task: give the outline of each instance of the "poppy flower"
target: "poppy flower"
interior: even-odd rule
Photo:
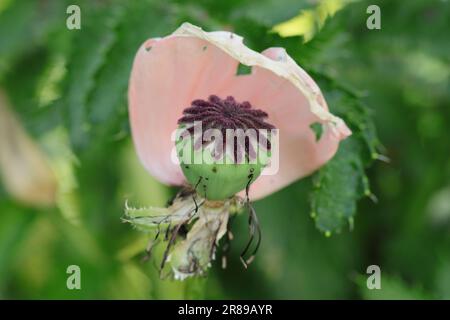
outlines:
[[[248,201],[262,198],[313,172],[330,160],[337,151],[340,141],[351,134],[344,121],[329,112],[326,101],[314,80],[281,48],[268,48],[259,54],[244,45],[243,38],[231,32],[207,32],[189,23],[185,23],[168,37],[148,39],[139,49],[133,64],[129,85],[129,110],[132,135],[138,156],[149,173],[164,184],[182,186],[182,190],[168,208],[126,208],[125,220],[144,230],[167,226],[169,241],[162,265],[169,260],[175,276],[180,278],[204,272],[214,256],[219,239],[226,234],[231,237],[228,227],[228,216],[248,206],[251,236],[259,234],[256,216]],[[275,134],[263,135],[258,132],[256,145],[263,141],[267,142],[264,155],[272,161],[276,157],[276,169],[268,173],[267,163],[252,165],[240,163],[254,156],[254,144],[245,142],[241,154],[233,147],[230,154],[233,164],[214,167],[215,159],[227,157],[227,152],[217,153],[218,138],[205,144],[203,133],[200,140],[186,139],[194,154],[201,148],[202,156],[212,153],[211,163],[189,166],[181,159],[177,142],[180,137],[176,132],[193,133],[195,122],[199,122],[209,129],[216,129],[225,134],[225,130],[236,129],[276,130]],[[323,129],[319,139],[310,125],[319,123]],[[251,73],[241,75],[238,71],[242,65],[250,67]],[[250,261],[243,258],[244,266]]]

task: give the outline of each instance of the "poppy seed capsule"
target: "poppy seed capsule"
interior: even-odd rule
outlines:
[[[231,96],[223,100],[216,96],[210,96],[209,101],[199,100],[193,101],[191,107],[184,110],[184,115],[179,121],[179,126],[176,139],[176,148],[182,171],[190,185],[203,197],[209,200],[224,200],[247,188],[254,182],[268,162],[271,156],[270,139],[270,130],[275,127],[262,120],[268,116],[265,112],[251,108],[249,102],[237,103]]]

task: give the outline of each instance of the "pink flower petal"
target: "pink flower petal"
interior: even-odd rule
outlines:
[[[279,129],[280,149],[280,161],[278,174],[260,176],[251,187],[251,196],[253,200],[263,197],[314,171],[328,161],[336,152],[339,142],[351,133],[342,120],[329,113],[324,97],[315,83],[287,54],[283,48],[271,48],[259,54],[246,47],[239,36],[228,32],[203,32],[200,28],[184,23],[173,35],[160,39],[150,39],[142,45],[137,54],[134,62],[129,85],[129,107],[133,139],[140,159],[149,172],[163,183],[178,185],[184,183],[184,177],[179,166],[172,161],[173,142],[171,136],[184,109],[195,99],[206,99],[211,93],[223,97],[231,95],[239,101],[250,101],[254,107],[266,111],[269,115],[268,121]],[[320,121],[324,129],[321,139],[317,141],[309,125]],[[239,62],[253,67],[251,75],[235,75]]]

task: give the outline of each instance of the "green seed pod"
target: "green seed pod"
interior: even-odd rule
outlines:
[[[240,163],[235,163],[232,158],[228,153],[224,153],[220,159],[215,159],[213,155],[214,142],[207,147],[194,148],[194,137],[189,137],[182,139],[179,134],[176,144],[177,153],[180,163],[181,168],[187,180],[196,190],[199,195],[209,200],[223,200],[233,196],[247,187],[260,175],[262,170],[270,157],[270,151],[259,151],[259,157],[254,161],[250,161],[244,156]]]

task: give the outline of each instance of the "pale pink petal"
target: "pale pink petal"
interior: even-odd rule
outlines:
[[[171,154],[174,144],[171,137],[184,108],[188,107],[193,99],[205,99],[211,94],[215,94],[223,98],[228,95],[232,95],[239,101],[250,101],[255,108],[262,109],[269,113],[268,121],[280,129],[280,169],[277,175],[260,176],[251,187],[252,199],[261,198],[314,171],[331,158],[336,152],[339,141],[351,133],[342,120],[329,113],[325,100],[313,80],[280,48],[267,49],[263,54],[257,53],[244,46],[240,37],[229,32],[215,32],[207,33],[196,27],[188,24],[184,24],[173,35],[160,39],[151,39],[142,45],[135,58],[129,86],[129,102],[131,125],[133,138],[139,157],[147,169],[154,177],[167,184],[182,184],[184,179],[181,169],[172,160]],[[316,121],[322,123],[325,130],[320,141],[316,142],[314,133],[309,126]],[[239,62],[253,67],[251,75],[235,75]]]
[[[280,189],[301,178],[310,174],[319,168],[333,157],[337,150],[340,140],[344,139],[352,133],[341,119],[336,119],[332,122],[322,120],[317,114],[311,112],[309,102],[295,86],[287,80],[276,76],[268,70],[258,67],[254,67],[252,74],[258,77],[258,86],[264,89],[258,94],[257,88],[249,88],[238,98],[251,100],[254,105],[266,111],[269,115],[270,122],[279,129],[280,154],[279,159],[279,172],[275,175],[261,175],[252,185],[250,191],[250,198],[254,200],[259,199]],[[312,78],[291,59],[283,48],[268,48],[262,54],[272,59],[285,62],[291,66],[309,87],[314,94],[321,108],[328,111],[328,106],[319,88]],[[319,141],[316,141],[316,137],[309,125],[317,122],[321,123],[324,131]]]

